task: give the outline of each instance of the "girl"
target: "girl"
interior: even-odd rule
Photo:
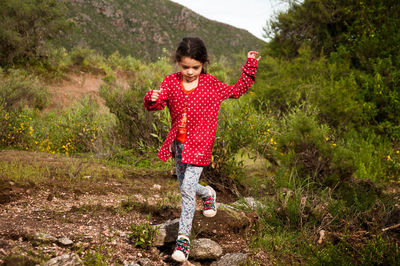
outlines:
[[[254,82],[258,62],[261,57],[256,58],[258,52],[250,51],[240,79],[235,85],[229,86],[221,82],[214,77],[206,74],[205,66],[208,61],[207,51],[202,39],[189,37],[181,41],[176,51],[175,60],[179,67],[180,71],[166,76],[159,89],[148,91],[144,99],[144,105],[148,111],[161,110],[167,105],[171,115],[171,128],[158,154],[161,159],[165,161],[170,157],[175,157],[177,173],[182,200],[182,205],[177,242],[172,258],[177,261],[186,261],[189,255],[190,235],[195,209],[196,195],[201,196],[203,203],[203,216],[212,217],[216,215],[216,192],[209,186],[203,187],[198,182],[204,166],[210,164],[213,144],[217,127],[217,118],[221,102],[228,98],[238,98],[246,92]]]

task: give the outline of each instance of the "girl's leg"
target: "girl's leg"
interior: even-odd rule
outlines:
[[[184,163],[181,162],[182,156],[182,152],[184,144],[177,142],[176,145],[175,155],[176,165],[176,173],[178,178],[179,184],[180,190],[182,185],[182,184],[188,164]],[[197,179],[196,190],[196,195],[200,196],[201,198],[205,198],[211,196],[210,191],[205,187],[199,184]]]
[[[195,211],[196,203],[196,191],[198,183],[203,167],[188,164],[186,168],[180,189],[182,198],[182,202],[181,215],[179,225],[179,229],[178,234],[183,235],[190,236],[191,229]]]
[[[192,225],[196,204],[196,194],[204,198],[210,196],[210,190],[203,186],[198,183],[200,177],[203,169],[203,167],[184,163],[181,162],[182,154],[183,144],[177,143],[176,148],[176,173],[179,181],[179,185],[182,198],[182,205],[180,221],[179,229],[178,234],[183,235],[190,236]]]

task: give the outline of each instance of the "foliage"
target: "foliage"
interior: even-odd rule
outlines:
[[[123,88],[112,79],[100,88],[100,94],[106,101],[106,105],[110,110],[118,119],[118,127],[120,135],[122,139],[122,145],[129,148],[135,147],[145,149],[150,146],[159,145],[165,138],[170,126],[169,115],[167,110],[160,112],[148,112],[144,109],[143,102],[144,96],[148,90],[157,88],[167,74],[172,72],[171,67],[166,61],[166,57],[154,63],[150,63],[147,65],[141,65],[134,61],[129,62],[129,57],[123,64],[133,68],[132,70],[136,70],[132,76],[129,87]],[[109,60],[113,62],[117,61],[117,55],[113,55]]]
[[[396,261],[400,259],[400,248],[381,235],[373,235],[371,238],[359,243],[353,243],[358,241],[351,238],[354,236],[344,234],[336,240],[337,244],[330,241],[323,248],[319,248],[312,245],[307,246],[308,251],[316,255],[310,258],[311,264],[324,265],[350,265],[348,264],[357,265],[396,265]]]
[[[138,225],[136,225],[132,224],[130,228],[130,232],[128,236],[134,245],[141,248],[148,249],[151,247],[154,240],[158,233],[158,229],[154,227],[148,223],[142,223]]]
[[[0,4],[0,65],[5,66],[16,63],[32,63],[34,64],[42,58],[46,56],[46,51],[49,40],[53,40],[58,36],[67,31],[70,27],[64,15],[66,10],[63,2],[55,0],[2,0]]]
[[[267,35],[272,38],[271,45],[273,51],[277,54],[287,56],[292,58],[297,56],[299,48],[307,42],[311,47],[314,55],[318,57],[322,54],[328,56],[333,52],[343,45],[348,49],[352,55],[354,62],[363,64],[368,62],[370,58],[386,58],[388,54],[399,53],[396,47],[399,42],[400,35],[397,30],[400,22],[399,15],[399,4],[396,0],[384,1],[380,1],[336,0],[332,1],[324,0],[320,1],[312,0],[306,0],[299,3],[292,4],[287,12],[281,12],[269,25],[266,30]]]
[[[30,109],[25,109],[21,111],[8,111],[4,109],[0,109],[0,134],[1,146],[5,146],[22,149],[44,151],[52,153],[63,153],[67,154],[79,152],[93,152],[100,153],[105,152],[110,149],[109,144],[113,129],[114,119],[108,114],[104,114],[98,113],[98,108],[94,100],[89,98],[85,98],[59,113],[55,112],[49,112],[41,115],[38,110]]]
[[[363,109],[367,109],[370,114],[371,105],[364,105],[364,108],[357,92],[359,88],[355,80],[355,74],[349,67],[348,61],[338,62],[330,62],[322,57],[317,60],[312,60],[309,47],[304,47],[299,51],[300,55],[296,58],[290,61],[268,57],[260,64],[260,72],[257,78],[263,82],[258,82],[255,86],[255,92],[258,97],[254,97],[254,104],[259,105],[262,103],[264,108],[272,109],[277,114],[284,114],[293,108],[300,106],[305,102],[310,105],[319,110],[318,119],[334,128],[341,130],[349,127],[358,126],[365,123],[368,118],[363,113]]]
[[[280,173],[284,175],[293,174],[298,178],[303,179],[309,178],[314,182],[327,186],[334,186],[349,179],[353,175],[354,169],[353,154],[347,149],[337,144],[331,137],[328,126],[319,124],[312,111],[293,110],[293,112],[284,117],[279,125],[279,133],[276,137],[277,145],[277,151],[276,155],[281,163]]]
[[[297,67],[302,66],[307,70],[310,66],[317,66],[325,57],[329,62],[326,68],[330,73],[319,68],[314,72],[305,76],[309,78],[316,78],[320,83],[311,84],[307,81],[305,85],[314,85],[323,92],[315,95],[322,98],[317,103],[327,102],[326,107],[335,111],[335,106],[340,106],[336,110],[341,111],[340,107],[346,107],[340,119],[361,118],[356,125],[360,127],[368,126],[379,134],[385,135],[397,141],[399,140],[400,109],[399,100],[400,96],[399,91],[399,46],[400,34],[397,29],[400,25],[399,13],[400,7],[398,1],[346,1],[342,0],[328,1],[307,0],[302,3],[293,4],[288,12],[279,14],[275,21],[271,22],[269,32],[272,39],[267,48],[267,53],[275,57],[293,59]],[[297,65],[304,46],[310,47],[311,59],[304,61],[304,65]],[[300,81],[300,85],[304,84],[303,79],[295,77],[294,82]],[[330,99],[339,101],[339,105],[329,102]],[[331,112],[327,118],[331,119],[335,113]],[[347,111],[356,110],[347,117]],[[340,95],[349,97],[340,100]],[[345,101],[350,102],[348,106],[344,105]],[[358,104],[358,109],[354,109],[356,104]],[[334,79],[332,84],[331,73]],[[318,106],[323,113],[324,109]]]
[[[21,70],[11,69],[7,72],[0,72],[0,104],[1,108],[7,111],[16,111],[21,110],[26,107],[42,109],[48,104],[49,98],[49,93],[46,86],[42,84],[36,76],[29,74],[25,71]]]

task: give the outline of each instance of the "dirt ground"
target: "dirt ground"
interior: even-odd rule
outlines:
[[[135,247],[126,239],[130,226],[148,222],[152,224],[157,224],[180,217],[180,197],[177,187],[177,182],[170,172],[141,171],[137,173],[126,171],[119,177],[113,177],[113,169],[97,162],[88,162],[84,167],[104,168],[104,172],[108,172],[111,176],[77,176],[75,181],[67,174],[80,160],[40,153],[17,151],[0,151],[0,163],[11,164],[17,167],[42,167],[48,169],[60,169],[56,177],[43,179],[36,177],[13,180],[5,173],[0,173],[0,264],[8,260],[11,255],[23,255],[33,263],[45,261],[53,257],[74,251],[85,259],[92,252],[99,254],[111,264],[136,263],[141,258],[149,258],[154,265],[177,265],[169,258],[174,244],[159,248],[144,249]],[[250,233],[251,223],[256,222],[257,217],[249,215],[249,223],[233,223],[223,212],[219,212],[216,217],[207,219],[200,214],[201,204],[198,200],[193,230],[195,238],[207,237],[222,245],[224,253],[240,252],[253,253],[247,246],[246,234]],[[35,241],[34,237],[35,233],[45,233],[57,238],[66,237],[73,241],[73,246],[64,246],[52,242],[46,243]],[[261,254],[253,254],[254,258],[262,256]],[[23,265],[30,265],[24,261]],[[210,262],[203,262],[204,266]]]

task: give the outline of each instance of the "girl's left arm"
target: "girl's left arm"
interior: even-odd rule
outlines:
[[[248,54],[247,62],[242,68],[242,74],[236,84],[230,86],[219,81],[217,81],[217,86],[219,93],[223,101],[228,98],[239,98],[251,87],[255,80],[255,76],[257,69],[258,65],[258,61],[259,61],[261,57],[256,58],[259,52],[251,51]]]

